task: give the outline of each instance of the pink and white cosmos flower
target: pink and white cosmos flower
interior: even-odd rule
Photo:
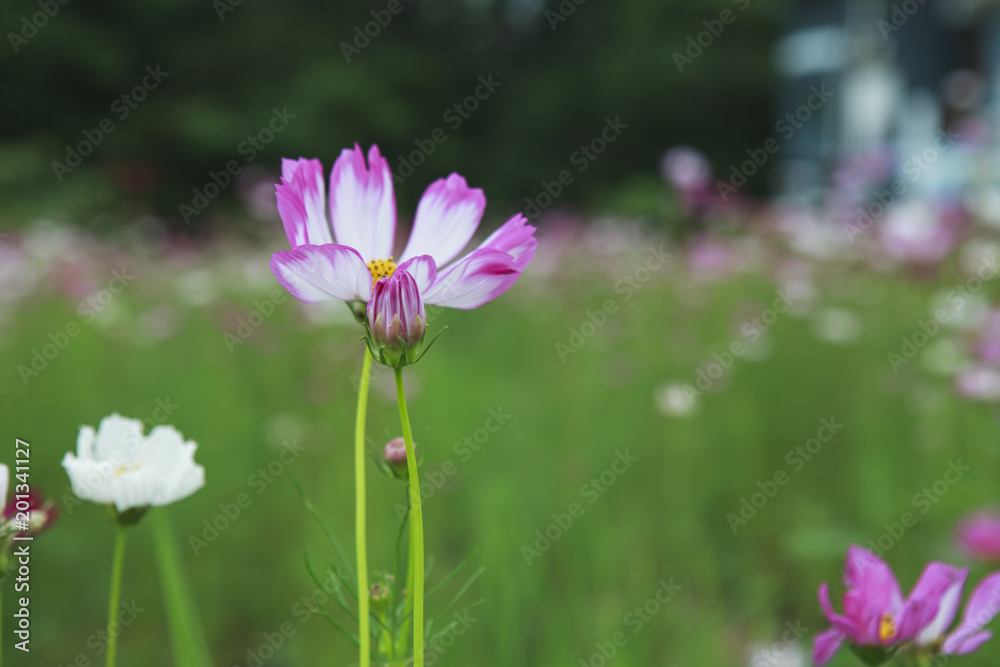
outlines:
[[[408,273],[415,283],[422,303],[462,309],[474,309],[494,299],[511,287],[535,254],[535,229],[522,214],[515,215],[472,251],[453,262],[476,233],[487,202],[481,189],[469,187],[463,177],[454,173],[429,185],[418,204],[410,237],[397,262],[393,256],[396,228],[396,209],[390,167],[374,144],[366,157],[358,145],[342,151],[331,172],[329,188],[329,216],[322,164],[314,159],[282,160],[282,181],[276,187],[278,209],[292,250],[274,253],[270,266],[276,278],[292,295],[304,302],[340,300],[371,302],[375,282],[401,271]]]
[[[967,572],[939,563],[929,563],[909,596],[904,600],[899,584],[888,565],[874,554],[860,547],[852,546],[848,552],[843,581],[847,588],[843,598],[843,614],[836,613],[830,602],[828,585],[824,583],[819,588],[819,600],[826,617],[833,627],[815,637],[812,659],[816,665],[825,665],[846,640],[860,648],[889,651],[894,647],[914,639],[937,620],[942,599],[957,584],[961,585]]]
[[[993,510],[987,510],[968,517],[962,520],[958,526],[956,538],[958,547],[967,555],[978,560],[995,562],[1000,561],[1000,512]]]
[[[1000,573],[994,573],[982,581],[972,593],[966,605],[962,621],[949,633],[961,602],[964,584],[968,574],[968,568],[959,569],[944,565],[938,564],[941,568],[950,568],[955,574],[953,582],[940,596],[937,615],[918,635],[915,641],[919,648],[950,655],[964,655],[975,651],[992,637],[992,632],[982,628],[995,617],[1000,609]]]

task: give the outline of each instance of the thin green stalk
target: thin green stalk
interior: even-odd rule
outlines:
[[[401,368],[395,368],[395,379],[401,423],[407,458],[411,510],[410,522],[412,574],[413,578],[412,596],[413,614],[413,667],[424,667],[424,545],[422,511],[417,463],[405,398]]]
[[[118,628],[118,632],[114,632],[115,621],[119,604],[124,555],[126,527],[119,525],[117,530],[112,569],[109,599],[109,607],[107,627],[108,646],[106,663],[107,667],[114,667],[116,659],[118,634],[120,634],[121,627]]]
[[[355,433],[355,476],[356,498],[356,550],[358,585],[360,660],[360,667],[370,667],[371,641],[369,611],[370,591],[368,585],[366,529],[365,431],[366,413],[372,363],[372,355],[365,348],[362,372],[359,388]]]
[[[400,654],[400,662],[393,667],[403,667],[405,663],[404,658],[408,642],[407,638],[410,633],[410,625],[412,621],[414,593],[414,555],[412,531],[412,522],[411,524],[410,537],[408,541],[406,585],[404,589],[405,593],[405,599],[402,617],[400,621],[400,627],[396,635],[398,640],[396,652]],[[408,522],[412,520],[408,507]]]

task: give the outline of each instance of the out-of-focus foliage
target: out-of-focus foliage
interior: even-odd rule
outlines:
[[[343,146],[378,142],[397,172],[401,159],[440,127],[447,137],[397,190],[404,203],[413,205],[428,181],[457,170],[486,190],[500,213],[520,209],[563,169],[572,168],[576,179],[559,198],[559,204],[603,205],[625,201],[640,209],[655,187],[657,159],[669,145],[693,141],[725,164],[759,141],[773,116],[774,80],[769,48],[782,22],[777,0],[756,0],[743,11],[731,0],[664,2],[660,0],[620,0],[613,3],[528,0],[401,0],[401,9],[360,52],[345,56],[344,49],[389,1],[279,2],[272,0],[160,0],[152,2],[53,3],[36,35],[25,22],[42,10],[36,1],[13,0],[0,6],[5,43],[0,52],[6,94],[0,97],[0,217],[14,223],[43,214],[101,227],[146,211],[173,218],[180,228],[201,229],[229,211],[238,187],[248,187],[245,139],[268,125],[275,107],[296,116],[250,163],[271,179],[282,156],[316,156],[329,167]],[[231,185],[187,226],[177,209],[232,159],[244,168],[240,185]],[[729,7],[737,19],[681,74],[672,56]],[[603,156],[578,173],[569,163],[573,152],[599,135],[609,116],[629,126]],[[66,162],[67,145],[76,146],[107,117],[114,126],[72,172],[57,178],[52,162]],[[148,65],[169,73],[135,108],[114,101],[142,82]],[[480,75],[501,83],[467,118],[445,112],[476,92]]]

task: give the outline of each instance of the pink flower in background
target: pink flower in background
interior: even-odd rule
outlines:
[[[956,541],[959,548],[970,557],[978,560],[991,561],[1000,561],[1000,514],[996,511],[984,511],[969,517],[960,522],[956,535]]]
[[[683,192],[688,192],[706,189],[711,186],[711,168],[707,158],[700,152],[688,146],[674,146],[664,155],[661,164],[661,177],[677,189]]]
[[[343,150],[330,173],[328,218],[323,168],[318,160],[282,160],[282,181],[276,188],[278,208],[292,250],[274,253],[270,268],[279,282],[295,297],[306,303],[331,300],[371,302],[375,282],[401,271],[410,275],[424,304],[464,309],[478,308],[510,288],[533,257],[536,245],[535,230],[520,213],[511,218],[468,255],[452,262],[476,233],[487,202],[481,189],[470,188],[463,177],[454,173],[429,185],[417,207],[410,238],[397,263],[393,256],[396,227],[396,213],[391,171],[376,145],[370,148],[367,160],[358,146]]]
[[[941,209],[930,202],[914,200],[891,203],[880,233],[880,240],[887,254],[893,259],[920,264],[935,264],[945,257],[953,248],[958,240],[959,214],[956,210],[945,208]]]
[[[978,332],[975,347],[975,351],[980,360],[987,364],[996,366],[1000,365],[1000,310],[993,309],[989,312],[982,327]]]
[[[837,614],[830,603],[828,586],[824,582],[819,589],[819,600],[826,617],[833,627],[817,635],[814,641],[813,660],[818,665],[825,665],[846,640],[862,649],[887,652],[896,646],[913,639],[933,622],[937,616],[941,599],[960,577],[961,571],[939,563],[929,564],[908,598],[904,600],[896,579],[888,565],[872,553],[860,547],[852,546],[848,551],[845,567],[844,582],[847,588],[843,598],[844,615]]]
[[[1000,400],[1000,371],[983,365],[969,367],[955,377],[956,389],[960,395],[971,400],[989,402]]]

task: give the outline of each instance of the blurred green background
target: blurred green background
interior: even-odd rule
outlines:
[[[423,450],[425,480],[450,460],[457,470],[425,501],[427,551],[436,561],[433,582],[478,548],[471,563],[487,567],[468,598],[484,600],[470,629],[440,658],[439,665],[581,664],[621,630],[630,638],[614,665],[740,665],[751,650],[780,641],[788,622],[809,629],[789,650],[809,648],[812,635],[825,627],[815,598],[818,583],[829,580],[837,593],[846,545],[879,541],[906,511],[917,515],[918,524],[888,542],[887,557],[907,590],[930,558],[963,562],[950,543],[956,519],[997,499],[998,427],[994,410],[956,398],[948,381],[927,371],[919,358],[894,371],[887,359],[916,328],[937,289],[967,280],[950,264],[930,283],[833,264],[814,271],[797,312],[781,315],[755,345],[741,329],[775,300],[780,254],[770,254],[752,270],[708,281],[679,254],[628,299],[614,286],[641,265],[655,237],[618,247],[616,233],[568,242],[543,237],[535,267],[505,297],[476,312],[445,311],[433,323],[450,327],[424,360],[407,372],[415,437]],[[160,266],[143,264],[143,253],[120,248],[107,258],[136,271],[136,280],[26,386],[13,371],[76,315],[77,296],[38,296],[8,324],[0,359],[7,372],[0,386],[8,436],[30,440],[33,479],[60,502],[63,515],[54,530],[38,538],[32,572],[33,664],[68,665],[80,653],[94,659],[86,640],[103,625],[113,532],[97,507],[68,505],[69,484],[58,462],[75,444],[77,429],[112,412],[153,420],[158,401],[175,405],[167,421],[200,444],[196,458],[207,468],[207,487],[163,511],[179,538],[216,664],[239,665],[287,620],[297,631],[268,665],[350,664],[355,653],[320,617],[301,624],[294,605],[314,591],[301,562],[304,548],[321,564],[334,556],[285,476],[261,488],[254,473],[277,460],[282,441],[295,441],[306,449],[290,466],[350,550],[353,512],[351,436],[361,345],[347,309],[284,303],[231,352],[225,340],[273,291],[261,252],[227,245]],[[146,609],[122,637],[121,665],[171,664],[149,526],[147,520],[130,534],[123,597]],[[404,487],[369,470],[372,568],[388,569]],[[663,406],[664,386],[689,384],[736,340],[749,350],[688,410]],[[388,372],[373,381],[368,433],[377,448],[400,433]],[[734,535],[727,517],[783,469],[791,479]],[[575,501],[585,512],[529,565],[523,551]],[[557,349],[609,298],[619,307],[564,363]],[[207,548],[188,545],[242,492],[253,501]],[[663,580],[683,588],[634,635],[625,617],[655,595]],[[972,469],[925,511],[913,499],[959,460]],[[824,418],[844,426],[804,467],[785,457],[816,435]],[[591,503],[581,486],[610,469],[619,451],[639,459]],[[474,454],[457,445],[484,427],[492,409],[510,417]],[[1000,645],[992,641],[963,664],[995,665]],[[169,274],[198,275],[199,303]],[[831,311],[855,323],[838,334],[823,333]],[[458,587],[453,583],[429,607],[431,616]],[[845,650],[834,665],[857,664]],[[206,268],[181,271],[181,261]]]

